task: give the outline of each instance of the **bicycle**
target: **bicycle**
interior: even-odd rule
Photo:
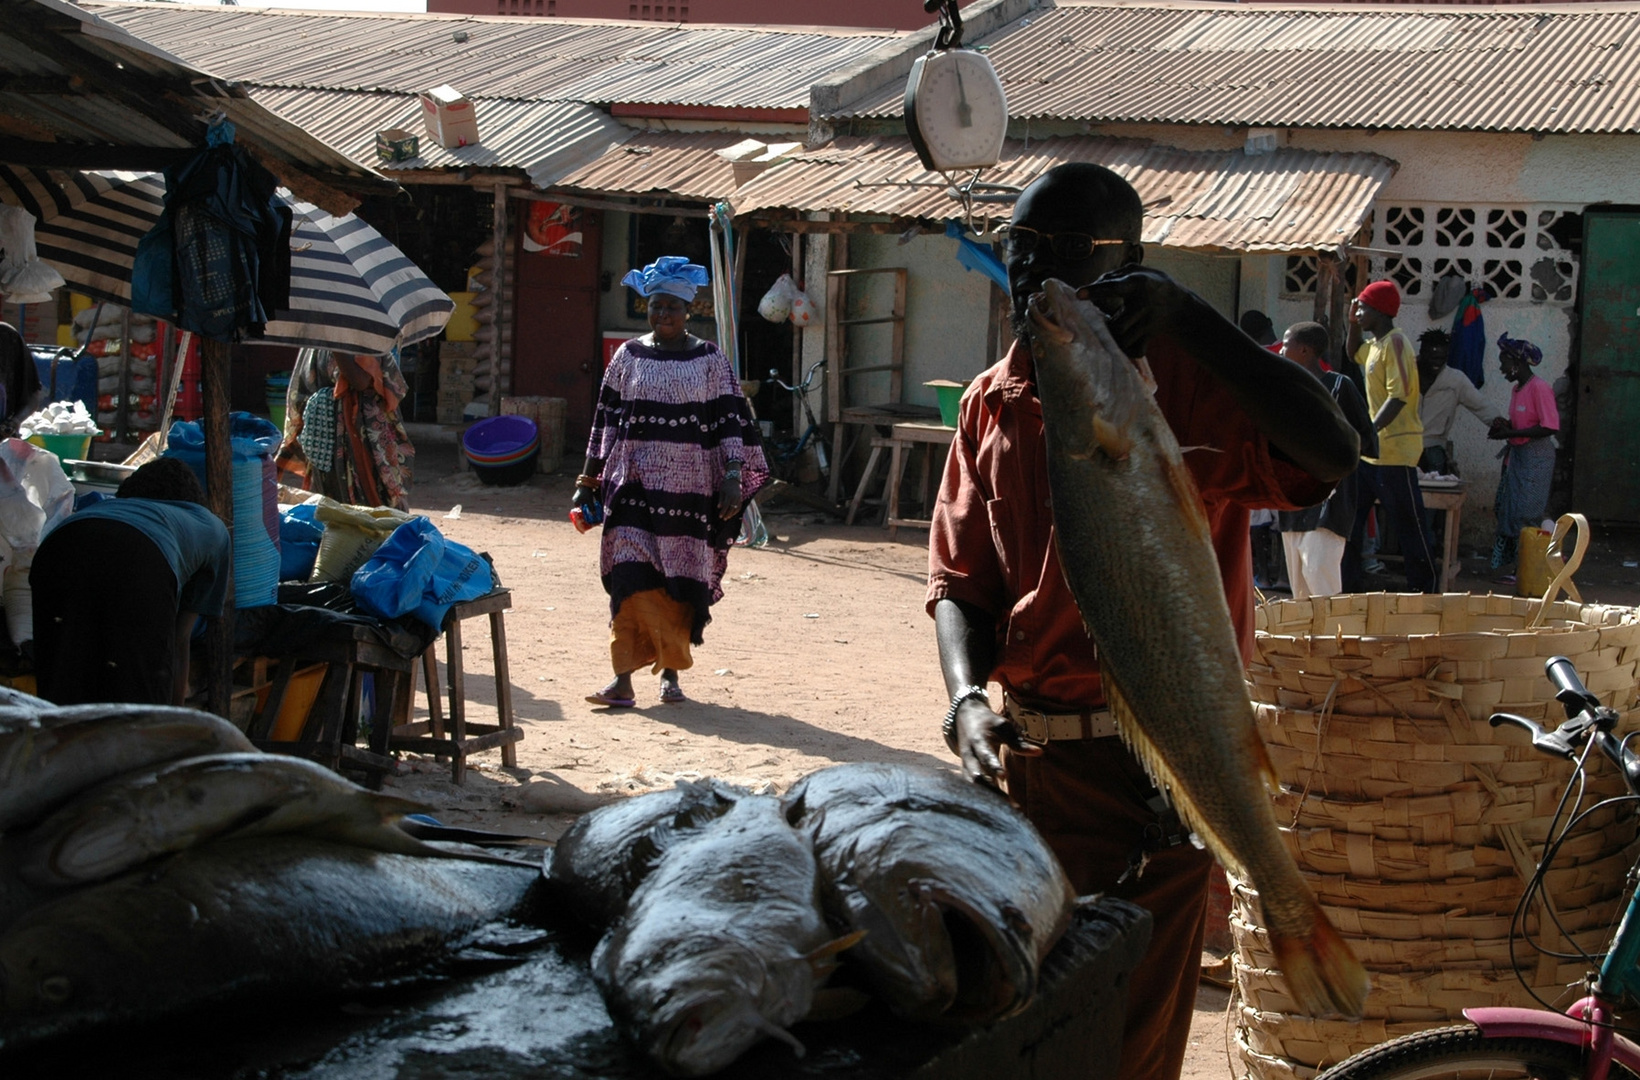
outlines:
[[[1544,1008],[1494,1007],[1464,1009],[1467,1024],[1411,1034],[1380,1044],[1322,1072],[1316,1080],[1434,1080],[1464,1077],[1529,1077],[1538,1080],[1634,1080],[1640,1073],[1640,1045],[1613,1029],[1614,1008],[1624,996],[1640,998],[1640,893],[1631,897],[1609,949],[1585,995],[1563,1013],[1539,999]],[[1516,909],[1514,924],[1519,924],[1533,896],[1543,888],[1544,877],[1561,844],[1583,819],[1605,806],[1640,799],[1640,756],[1627,747],[1633,734],[1618,740],[1612,733],[1620,717],[1583,687],[1572,662],[1558,655],[1546,661],[1546,672],[1568,719],[1551,733],[1529,718],[1499,712],[1489,718],[1493,726],[1509,723],[1529,731],[1534,749],[1575,762],[1574,774],[1553,817],[1541,860]],[[1595,747],[1621,770],[1629,795],[1606,800],[1570,817],[1560,829],[1561,817],[1585,773],[1588,754]],[[1630,885],[1635,884],[1638,867],[1630,872]]]
[[[801,435],[794,438],[770,439],[767,444],[767,456],[771,472],[779,479],[791,484],[798,483],[796,476],[802,456],[812,445],[821,480],[829,479],[829,461],[819,422],[808,401],[808,394],[816,375],[826,366],[826,360],[821,360],[810,369],[799,384],[793,385],[782,380],[777,369],[769,368],[769,379],[775,386],[797,395],[808,425]]]

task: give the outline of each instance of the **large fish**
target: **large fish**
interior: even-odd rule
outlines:
[[[209,1003],[248,997],[279,1000],[339,990],[404,973],[407,968],[448,954],[452,945],[523,906],[540,874],[535,869],[390,855],[301,836],[211,843],[102,884],[75,890],[33,909],[0,934],[0,1047],[18,1045],[76,1029],[180,1014]]]
[[[0,735],[0,833],[39,819],[67,799],[109,778],[177,759],[217,753],[250,751],[255,748],[237,728],[217,716],[189,709],[106,704],[44,711]]]
[[[625,799],[585,813],[563,835],[546,858],[546,876],[572,914],[595,929],[605,929],[624,912],[631,896],[649,873],[660,852],[656,837],[671,836],[722,816],[749,791],[709,779],[698,781],[679,781],[674,788]]]
[[[1370,985],[1365,971],[1326,918],[1279,836],[1269,793],[1276,781],[1246,693],[1241,660],[1201,499],[1176,441],[1156,402],[1148,365],[1128,359],[1113,340],[1098,309],[1061,281],[1049,280],[1030,306],[1032,347],[1046,433],[1048,475],[1057,549],[1064,574],[1101,657],[1106,694],[1122,735],[1185,820],[1225,866],[1257,887],[1274,951],[1294,999],[1309,1013],[1359,1016]]]
[[[886,764],[849,764],[823,769],[800,780],[784,799],[788,820],[811,835],[822,876],[822,894],[832,918],[866,935],[849,957],[864,966],[878,995],[903,1017],[985,1022],[1017,1012],[1034,993],[1041,962],[1069,925],[1076,894],[1059,863],[1031,824],[1001,796],[948,773]]]
[[[224,836],[247,837],[301,832],[378,850],[415,855],[442,855],[447,853],[410,836],[394,824],[403,815],[425,808],[416,802],[366,790],[313,761],[287,756],[252,752],[192,758],[117,777],[65,805],[24,836],[13,838],[21,845],[20,870],[23,880],[38,887],[61,887],[106,879],[160,856]]]
[[[592,974],[616,1023],[666,1072],[681,1076],[701,1076],[721,1069],[767,1035],[802,1048],[785,1028],[810,1012],[817,986],[831,973],[835,953],[856,939],[834,940],[821,913],[815,860],[809,842],[786,822],[779,799],[749,795],[735,802],[720,819],[661,840],[662,856],[629,902],[626,913],[591,955]]]

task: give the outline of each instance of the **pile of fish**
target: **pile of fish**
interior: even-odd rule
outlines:
[[[1047,444],[1047,468],[1057,549],[1067,583],[1098,649],[1106,694],[1120,733],[1190,826],[1225,867],[1257,886],[1271,944],[1293,997],[1308,1014],[1359,1016],[1370,986],[1365,970],[1329,922],[1280,836],[1268,792],[1277,782],[1255,721],[1203,502],[1174,435],[1154,398],[1155,382],[1144,359],[1130,360],[1114,342],[1102,312],[1063,281],[1049,280],[1031,302],[1031,341]]]
[[[943,772],[877,764],[828,767],[799,781],[782,800],[707,780],[596,809],[567,830],[547,862],[547,877],[566,908],[603,935],[592,955],[592,974],[616,1022],[655,1063],[672,1075],[701,1076],[721,1069],[766,1036],[803,1048],[787,1029],[798,1020],[844,1013],[868,1000],[863,991],[824,986],[841,963],[856,968],[870,991],[907,1019],[974,1023],[996,1020],[1022,1009],[1035,990],[1041,962],[1069,925],[1076,897],[1064,872],[1032,826],[999,795]]]
[[[63,708],[9,690],[0,695],[0,1049],[99,1024],[151,1019],[250,994],[333,991],[418,965],[520,907],[540,875],[532,863],[457,844],[431,843],[410,834],[403,819],[420,805],[364,789],[311,761],[258,752],[236,727],[214,716],[188,709],[125,705],[92,705]]]

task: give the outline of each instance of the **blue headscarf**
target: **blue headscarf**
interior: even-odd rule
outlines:
[[[1524,359],[1533,367],[1538,366],[1541,362],[1543,355],[1541,349],[1526,339],[1514,339],[1505,333],[1500,335],[1497,343],[1501,353],[1508,354]]]
[[[687,303],[693,300],[699,288],[710,283],[710,277],[707,269],[681,256],[664,256],[640,270],[631,270],[622,278],[622,284],[631,287],[645,297],[663,293],[679,297]]]

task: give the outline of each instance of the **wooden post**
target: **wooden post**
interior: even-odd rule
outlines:
[[[513,359],[510,350],[505,348],[506,325],[511,312],[506,300],[507,294],[506,266],[508,250],[507,215],[507,185],[497,183],[494,187],[493,208],[494,266],[493,270],[494,320],[491,325],[493,331],[491,397],[491,415],[499,415],[501,398],[511,393]]]
[[[206,455],[207,498],[209,507],[226,525],[231,537],[233,530],[233,476],[229,419],[231,348],[229,343],[202,337],[200,350],[204,405],[203,426]],[[231,559],[223,614],[207,629],[207,709],[224,718],[228,717],[231,694],[234,624],[234,593]]]

